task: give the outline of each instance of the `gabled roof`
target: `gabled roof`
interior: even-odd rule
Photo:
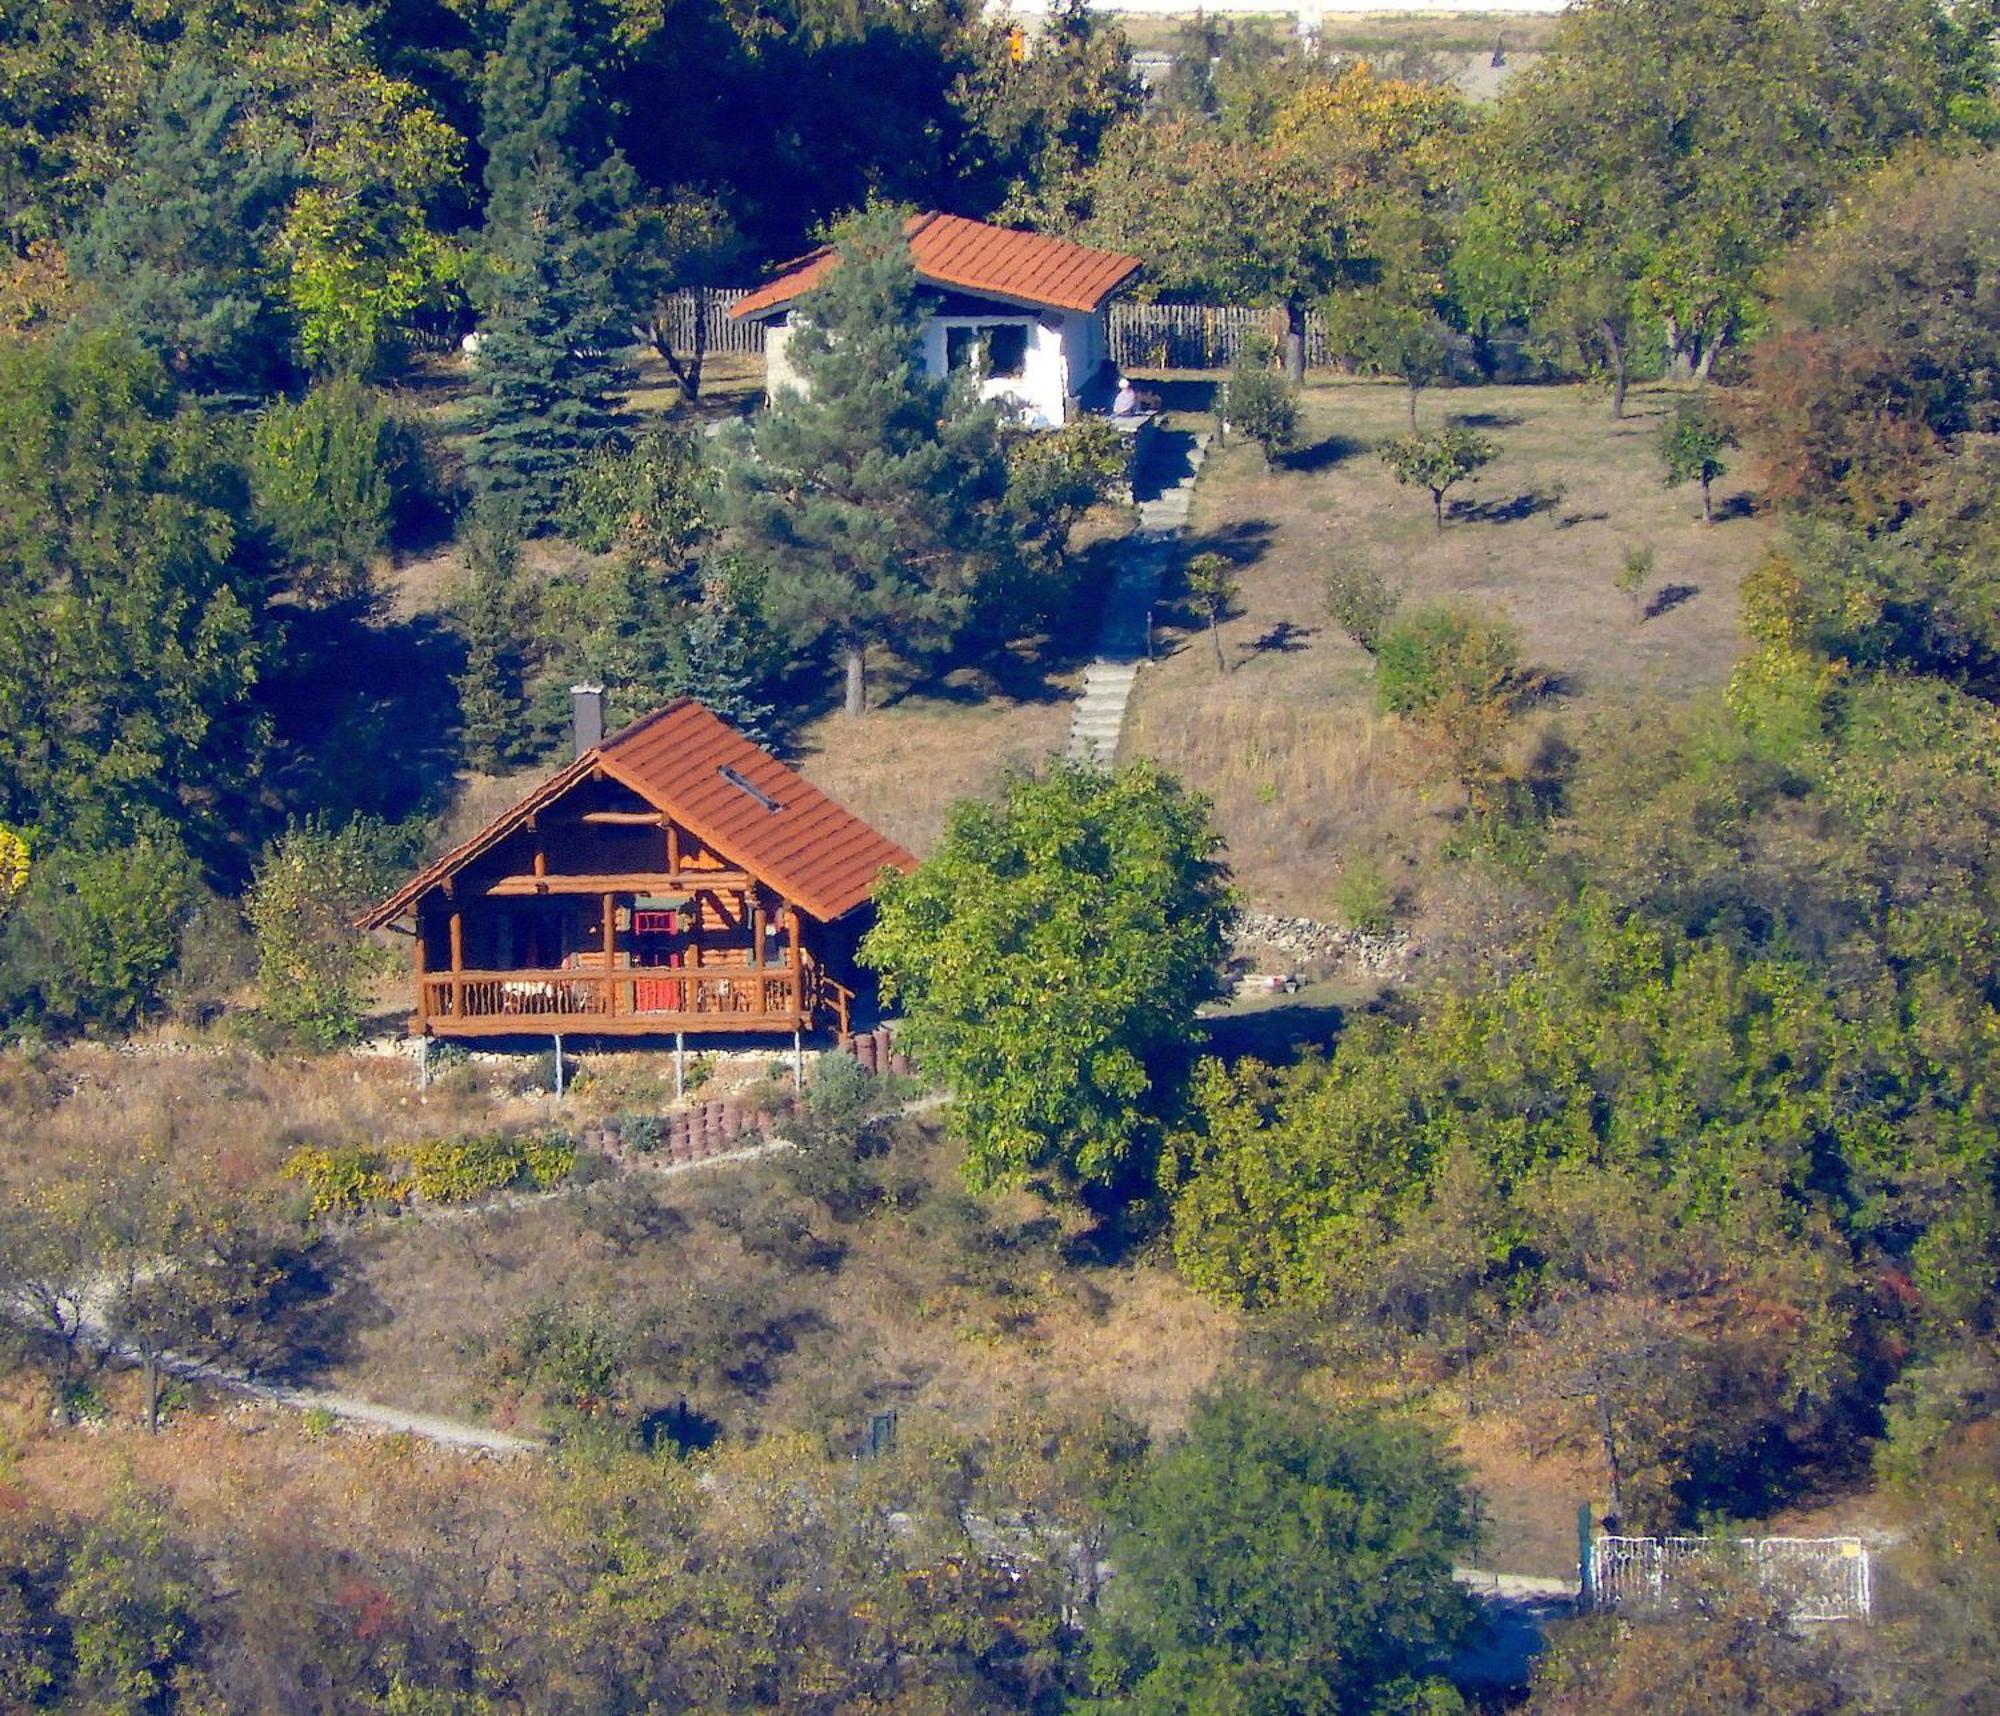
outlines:
[[[1138,257],[935,212],[914,217],[905,224],[917,277],[922,284],[955,288],[1039,307],[1094,312],[1142,267]],[[755,319],[783,309],[824,279],[838,261],[836,249],[828,245],[785,267],[779,275],[737,302],[729,312],[735,319]]]
[[[431,864],[357,922],[364,928],[380,928],[408,912],[421,897],[599,770],[628,788],[820,922],[832,922],[866,901],[882,868],[913,869],[917,860],[699,704],[683,697],[651,712],[582,754],[467,841]]]

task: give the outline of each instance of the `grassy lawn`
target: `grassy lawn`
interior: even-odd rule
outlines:
[[[1218,674],[1210,642],[1183,615],[1162,630],[1162,659],[1139,677],[1123,754],[1155,757],[1213,797],[1240,881],[1255,905],[1329,916],[1341,864],[1365,857],[1420,894],[1435,848],[1459,806],[1455,790],[1435,784],[1409,734],[1373,709],[1372,660],[1329,622],[1323,593],[1328,572],[1341,562],[1376,569],[1410,602],[1448,599],[1481,605],[1512,617],[1549,692],[1521,725],[1526,746],[1552,721],[1573,725],[1600,708],[1652,698],[1679,698],[1725,683],[1737,656],[1737,588],[1766,542],[1766,523],[1747,516],[1747,491],[1732,476],[1717,487],[1718,525],[1701,525],[1697,491],[1662,486],[1654,438],[1675,396],[1665,389],[1635,391],[1624,422],[1611,422],[1602,393],[1581,387],[1497,387],[1422,395],[1418,414],[1426,426],[1462,416],[1499,444],[1499,457],[1448,499],[1445,531],[1435,532],[1427,493],[1398,487],[1374,448],[1407,427],[1407,394],[1396,385],[1316,377],[1304,393],[1300,451],[1271,471],[1249,444],[1213,450],[1195,493],[1190,549],[1221,551],[1237,564],[1241,595],[1220,633],[1230,671]],[[1646,603],[1637,607],[1611,582],[1628,548],[1651,548],[1656,564]]]

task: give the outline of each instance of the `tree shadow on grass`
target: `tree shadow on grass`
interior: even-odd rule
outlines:
[[[1141,390],[1157,397],[1162,410],[1175,413],[1205,414],[1214,412],[1219,397],[1220,383],[1215,379],[1183,376],[1144,380],[1137,383]]]
[[[1692,599],[1700,593],[1700,586],[1682,582],[1672,582],[1663,586],[1649,599],[1642,613],[1642,619],[1649,620],[1662,616]]]
[[[1305,447],[1295,449],[1282,456],[1277,463],[1282,469],[1303,473],[1317,473],[1328,469],[1366,450],[1367,443],[1352,437],[1334,434]]]
[[[1453,523],[1482,523],[1495,524],[1517,522],[1554,509],[1563,499],[1559,492],[1537,488],[1522,492],[1504,501],[1455,501],[1446,507],[1446,518]]]
[[[1483,430],[1498,430],[1517,427],[1525,421],[1520,415],[1501,411],[1478,411],[1453,414],[1449,420],[1454,425]]]
[[[391,1314],[367,1282],[351,1247],[322,1241],[276,1248],[269,1259],[269,1282],[252,1322],[217,1354],[220,1363],[256,1379],[294,1385],[310,1383],[348,1360],[359,1333],[387,1325]]]
[[[1282,620],[1251,642],[1250,649],[1256,653],[1298,653],[1309,647],[1310,640],[1317,635],[1317,628],[1299,626],[1288,620]]]
[[[1234,568],[1241,569],[1253,565],[1262,558],[1269,549],[1276,533],[1274,524],[1268,519],[1255,518],[1235,521],[1185,540],[1181,557],[1182,563],[1204,553],[1221,554]]]
[[[1607,522],[1611,515],[1606,511],[1577,511],[1564,514],[1554,522],[1557,529],[1569,529],[1586,523]]]

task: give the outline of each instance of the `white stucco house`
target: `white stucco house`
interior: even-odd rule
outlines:
[[[981,397],[1005,402],[1029,427],[1059,427],[1084,410],[1108,410],[1111,384],[1106,306],[1136,277],[1141,265],[1136,257],[935,212],[914,217],[905,227],[925,307],[920,339],[928,371],[939,378],[969,368],[976,374]],[[785,357],[797,302],[838,263],[837,251],[829,246],[797,261],[731,307],[731,317],[765,325],[766,397],[804,385]]]

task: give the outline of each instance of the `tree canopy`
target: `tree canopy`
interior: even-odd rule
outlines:
[[[1070,1187],[1114,1188],[1148,1166],[1163,1121],[1175,1111],[1201,1002],[1211,997],[1234,905],[1205,803],[1150,766],[1138,764],[1114,774],[1059,762],[1043,776],[1015,779],[999,805],[960,804],[933,856],[909,878],[886,876],[878,895],[880,916],[862,951],[905,1016],[904,1039],[918,1062],[957,1095],[950,1122],[967,1144],[967,1173],[976,1185],[1043,1176]]]

